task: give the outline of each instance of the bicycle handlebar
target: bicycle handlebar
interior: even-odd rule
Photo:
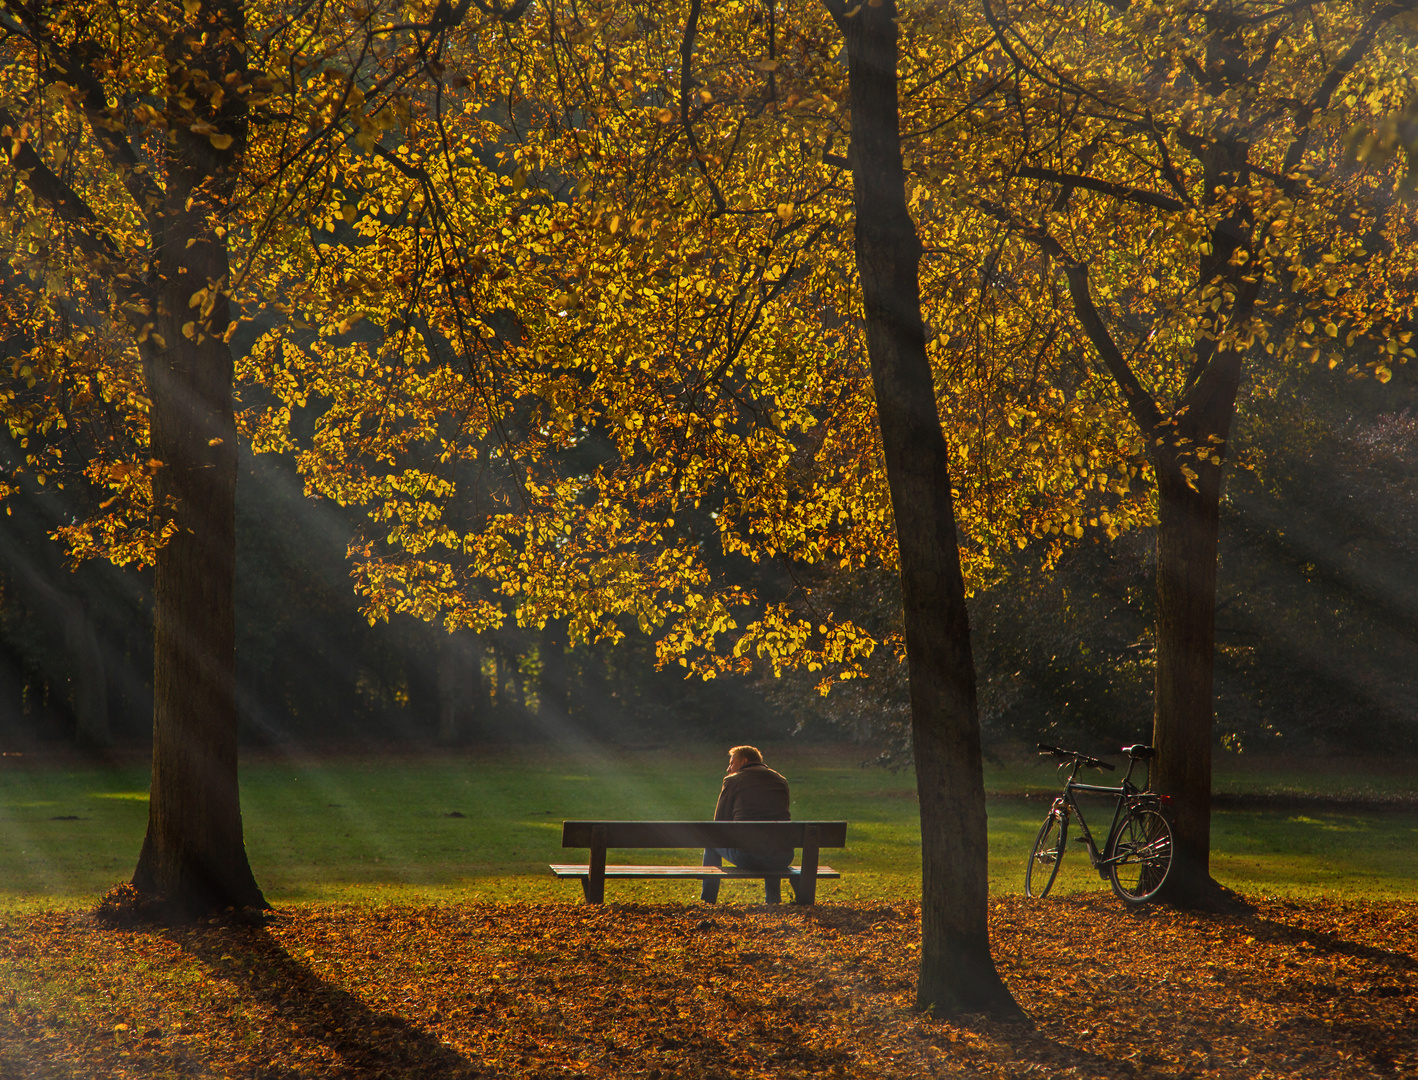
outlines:
[[[1045,744],[1037,744],[1040,754],[1051,754],[1067,761],[1075,761],[1082,765],[1109,771],[1115,771],[1115,766],[1099,759],[1081,753],[1056,746]]]

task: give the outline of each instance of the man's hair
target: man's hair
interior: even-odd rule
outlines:
[[[746,759],[751,764],[763,764],[763,757],[760,751],[756,748],[752,746],[737,746],[730,749],[730,757],[740,756]]]

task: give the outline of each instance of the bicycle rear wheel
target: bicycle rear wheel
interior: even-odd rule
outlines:
[[[1166,881],[1172,861],[1172,836],[1169,824],[1159,811],[1145,808],[1131,810],[1120,824],[1107,855],[1111,885],[1117,896],[1127,903],[1140,904],[1149,900],[1158,893]]]
[[[1057,876],[1065,851],[1067,828],[1067,817],[1052,811],[1039,830],[1027,865],[1025,877],[1025,896],[1041,898],[1046,897]]]

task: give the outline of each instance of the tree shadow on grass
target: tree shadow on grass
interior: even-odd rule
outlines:
[[[170,929],[167,936],[187,953],[208,966],[214,979],[230,983],[242,1000],[259,1004],[272,1011],[274,1022],[266,1030],[266,1048],[277,1051],[282,1035],[297,1043],[302,1039],[323,1044],[339,1057],[338,1072],[341,1077],[469,1078],[489,1075],[484,1069],[408,1020],[370,1008],[362,999],[330,982],[294,957],[261,926],[241,926],[212,929]],[[256,1076],[271,1079],[304,1074],[296,1062],[272,1061]]]

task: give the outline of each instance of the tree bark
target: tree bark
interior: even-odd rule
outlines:
[[[1173,866],[1160,898],[1179,906],[1214,910],[1226,903],[1221,888],[1209,873],[1212,744],[1214,724],[1214,632],[1221,495],[1226,447],[1234,417],[1243,354],[1233,350],[1212,354],[1201,376],[1184,398],[1161,447],[1154,446],[1153,462],[1158,488],[1155,705],[1153,741],[1157,752],[1153,787],[1170,798],[1174,845]],[[1209,451],[1205,459],[1196,453],[1203,447]],[[1253,293],[1242,301],[1251,304]]]
[[[1225,281],[1235,299],[1229,309],[1223,306],[1194,343],[1195,359],[1188,385],[1161,438],[1150,438],[1158,487],[1157,568],[1157,654],[1153,743],[1157,749],[1155,788],[1170,797],[1174,847],[1173,866],[1160,898],[1179,906],[1206,909],[1225,907],[1224,893],[1209,873],[1212,744],[1214,727],[1214,633],[1220,509],[1224,466],[1247,346],[1223,341],[1224,330],[1245,328],[1253,314],[1260,282],[1231,260],[1255,226],[1243,205],[1212,226],[1210,254],[1203,254],[1198,269],[1199,282]],[[1217,192],[1237,190],[1247,179],[1248,144],[1237,140],[1219,140],[1202,152],[1205,202],[1213,202]]]
[[[1190,907],[1202,901],[1212,888],[1209,867],[1212,732],[1214,727],[1213,682],[1215,588],[1219,530],[1219,498],[1214,492],[1194,490],[1175,469],[1158,468],[1157,597],[1154,743],[1158,753],[1154,786],[1171,797],[1174,852],[1167,897]]]
[[[907,206],[899,130],[896,5],[887,0],[878,6],[860,5],[851,13],[834,3],[828,5],[846,39],[850,83],[856,255],[863,296],[866,336],[898,543],[909,673],[913,741],[921,816],[923,873],[922,940],[917,1007],[943,1014],[979,1011],[1016,1016],[1020,1010],[994,968],[988,931],[986,814],[976,685],[945,442],[938,415],[920,308],[919,269],[921,245]]]
[[[230,908],[267,907],[245,854],[238,788],[234,601],[237,450],[233,406],[234,361],[223,336],[231,318],[225,292],[230,282],[226,245],[214,230],[223,223],[247,122],[237,94],[230,94],[216,111],[204,107],[209,97],[191,84],[200,72],[215,83],[240,67],[245,24],[239,4],[208,1],[193,16],[202,38],[176,31],[169,45],[168,121],[174,139],[162,213],[156,329],[161,341],[147,340],[143,360],[151,406],[151,451],[155,460],[154,499],[159,521],[171,527],[171,536],[156,557],[154,597],[154,739],[149,821],[133,882],[140,891],[159,895],[176,911],[193,915]],[[186,97],[230,143],[221,149],[206,136],[192,132],[193,115],[181,106]]]

